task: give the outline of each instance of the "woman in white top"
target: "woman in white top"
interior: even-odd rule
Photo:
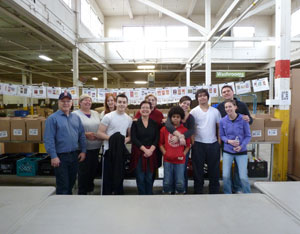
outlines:
[[[105,114],[109,113],[115,110],[116,110],[116,102],[115,98],[112,93],[107,93],[105,99],[104,106],[105,110],[101,112],[100,116],[100,120],[102,120]]]
[[[94,188],[94,180],[98,173],[101,173],[97,170],[100,168],[99,163],[99,153],[102,143],[102,142],[97,139],[95,135],[99,127],[100,123],[100,117],[98,112],[91,110],[92,100],[90,96],[86,94],[80,95],[79,101],[80,109],[73,112],[80,117],[82,123],[85,131],[85,135],[87,139],[87,148],[86,159],[82,162],[79,163],[78,178],[78,194],[83,195],[93,192]]]

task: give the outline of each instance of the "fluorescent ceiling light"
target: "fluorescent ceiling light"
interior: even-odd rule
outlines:
[[[39,59],[40,58],[46,61],[52,61],[52,59],[44,55],[39,55]]]
[[[149,82],[145,81],[134,81],[135,84],[147,84]]]
[[[93,80],[97,81],[99,79],[96,77],[92,77],[92,81]]]
[[[138,65],[137,68],[140,69],[155,69],[155,65]]]

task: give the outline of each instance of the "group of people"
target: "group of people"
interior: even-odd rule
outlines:
[[[46,119],[44,138],[45,147],[51,158],[51,163],[55,170],[57,194],[71,194],[78,173],[78,194],[88,194],[94,191],[94,179],[99,171],[99,152],[102,145],[104,149],[102,160],[102,183],[101,190],[103,195],[123,194],[123,184],[126,160],[130,158],[130,169],[135,170],[138,193],[142,195],[153,195],[153,184],[157,170],[163,162],[164,173],[163,182],[163,194],[185,194],[188,188],[187,165],[190,155],[192,163],[194,183],[194,193],[203,194],[204,176],[204,164],[207,164],[209,184],[209,193],[215,194],[220,192],[220,156],[222,151],[223,193],[250,193],[250,185],[248,180],[247,171],[248,158],[247,153],[247,144],[251,141],[250,126],[252,119],[246,104],[235,99],[232,87],[225,85],[222,89],[222,96],[226,99],[215,108],[209,105],[209,93],[205,88],[197,91],[195,97],[198,102],[197,106],[190,111],[192,101],[189,96],[184,96],[179,100],[179,105],[171,108],[166,120],[160,111],[156,108],[157,100],[155,96],[150,93],[140,105],[140,109],[133,119],[125,113],[129,101],[125,94],[119,94],[116,98],[110,94],[106,96],[104,105],[105,109],[100,115],[95,111],[91,110],[92,100],[88,95],[81,95],[79,101],[80,109],[71,113],[72,101],[72,95],[64,91],[59,97],[59,110]],[[128,142],[132,142],[131,153],[126,146]],[[235,164],[233,177],[231,170],[233,160]]]

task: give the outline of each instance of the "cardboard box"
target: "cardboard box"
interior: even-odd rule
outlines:
[[[25,121],[24,118],[11,118],[11,141],[25,141],[26,139]]]
[[[272,118],[270,119],[265,119],[265,123],[264,121],[265,127],[265,141],[268,142],[280,142],[281,136],[281,129],[282,121],[278,119]]]
[[[294,145],[293,143],[294,148],[293,151],[293,155],[290,155],[293,159],[292,171],[291,174],[296,176],[299,177],[300,177],[300,141],[300,118],[298,118],[295,123],[294,140]]]
[[[10,141],[11,137],[11,132],[10,134],[11,128],[10,130],[11,126],[10,119],[9,117],[1,117],[0,120],[0,141]]]
[[[5,153],[28,153],[39,152],[39,145],[35,143],[4,143],[4,149]]]
[[[260,141],[264,141],[265,138],[264,133],[264,123],[265,119],[261,118],[253,118],[253,122],[250,126],[251,136],[252,137],[251,140],[253,142]]]
[[[28,141],[32,141],[41,142],[42,138],[40,137],[42,136],[41,129],[41,119],[37,118],[27,118],[25,119],[26,127],[26,140]]]
[[[44,118],[40,118],[41,122],[41,138],[42,142],[44,138],[45,127],[45,123],[46,119]]]

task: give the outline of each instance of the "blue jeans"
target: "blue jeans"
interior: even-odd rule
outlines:
[[[78,158],[79,152],[75,151],[74,152],[58,154],[59,160],[60,158],[60,163],[59,167],[55,168],[54,168],[56,179],[56,194],[72,194],[72,190],[76,180],[78,169]]]
[[[248,178],[247,172],[248,158],[247,154],[241,155],[236,155],[223,152],[223,181],[224,193],[227,194],[231,194],[232,192],[231,177],[231,173],[232,163],[235,158],[235,160],[238,166],[238,170],[242,187],[242,192],[245,193],[249,193],[251,192],[250,185]]]
[[[184,179],[185,164],[175,164],[167,162],[164,162],[164,171],[163,188],[163,192],[166,193],[172,193],[173,187],[175,181],[175,192],[178,193],[184,193],[185,188],[183,187],[185,186]]]
[[[140,156],[136,170],[136,181],[139,194],[140,195],[152,195],[153,193],[152,189],[153,187],[153,174],[150,170],[149,165],[147,166],[147,170],[145,173],[142,169],[142,159]]]

